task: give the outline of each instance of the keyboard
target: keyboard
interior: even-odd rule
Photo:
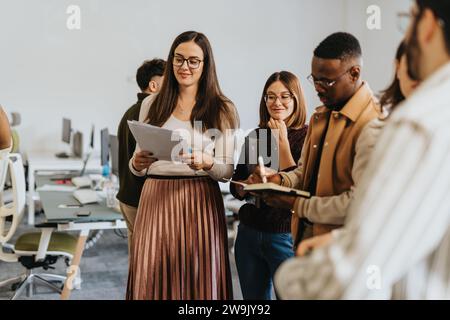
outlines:
[[[83,177],[73,177],[71,180],[72,184],[79,188],[82,188],[91,187],[92,181],[89,177],[85,176],[81,176]]]
[[[82,205],[99,202],[99,198],[96,191],[88,189],[81,189],[73,191],[73,195]]]

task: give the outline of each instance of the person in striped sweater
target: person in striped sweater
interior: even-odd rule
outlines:
[[[447,199],[450,192],[450,136],[448,126],[450,122],[450,0],[416,0],[411,10],[411,24],[405,39],[409,74],[422,82],[410,98],[400,105],[389,119],[375,147],[371,158],[351,203],[345,226],[345,232],[338,232],[330,244],[312,252],[310,256],[292,258],[282,264],[275,275],[275,283],[278,294],[284,299],[450,299],[450,204]]]

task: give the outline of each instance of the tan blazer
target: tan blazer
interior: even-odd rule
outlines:
[[[290,187],[308,191],[316,161],[320,161],[315,193],[316,197],[328,197],[338,195],[350,190],[354,183],[352,176],[357,141],[361,132],[368,122],[380,116],[380,107],[367,82],[363,84],[345,106],[339,111],[331,111],[326,106],[317,107],[310,120],[309,127],[298,166],[294,171],[282,174],[283,178],[283,185]],[[319,235],[341,226],[316,223],[313,226],[313,235]],[[291,226],[294,244],[299,242],[298,235],[299,217],[293,214]],[[318,153],[322,137],[326,133],[320,159]],[[327,117],[331,113],[327,131]]]

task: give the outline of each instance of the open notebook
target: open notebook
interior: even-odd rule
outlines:
[[[247,184],[241,182],[230,181],[243,186],[245,191],[253,192],[256,193],[261,192],[275,193],[294,196],[298,196],[308,198],[310,198],[310,193],[308,192],[290,188],[282,186],[272,183]]]

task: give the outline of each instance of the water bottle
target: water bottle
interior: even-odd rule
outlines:
[[[112,180],[111,179],[107,179],[104,184],[104,187],[106,195],[106,203],[107,207],[112,208],[114,208],[116,204],[116,189],[114,184]]]
[[[102,175],[104,178],[108,178],[110,176],[111,172],[110,168],[108,164],[104,164],[106,165],[103,165],[102,170]]]
[[[109,165],[104,165],[103,167],[102,174],[104,178],[104,181],[103,186],[106,197],[106,203],[107,207],[112,208],[116,207],[116,186],[112,177],[111,176]]]

